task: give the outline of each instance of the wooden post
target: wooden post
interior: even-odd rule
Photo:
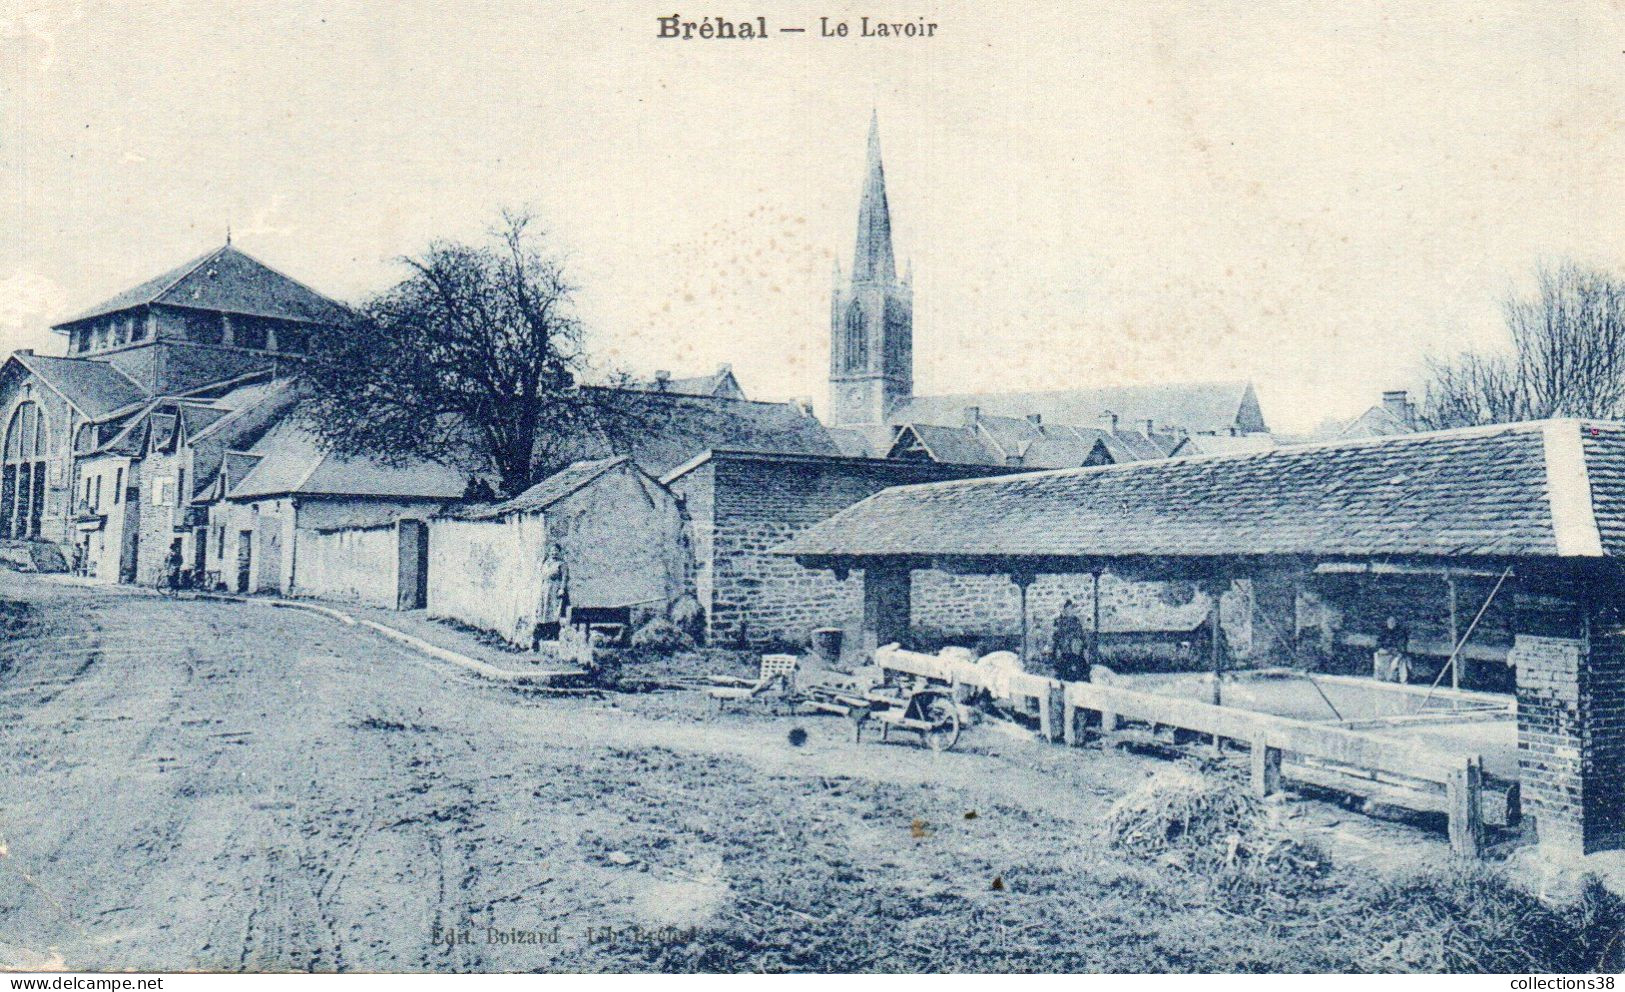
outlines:
[[[1462,661],[1462,653],[1458,648],[1460,635],[1459,626],[1458,597],[1457,583],[1454,574],[1447,571],[1446,576],[1448,595],[1450,642],[1452,654],[1451,675],[1453,689],[1460,689],[1460,673]]]
[[[1100,572],[1096,571],[1092,573],[1092,612],[1091,635],[1088,654],[1088,663],[1091,667],[1100,663],[1100,614],[1101,610],[1100,593]]]
[[[1034,578],[1033,574],[1025,572],[1011,572],[1010,579],[1018,586],[1020,605],[1020,643],[1018,653],[1025,669],[1031,658],[1029,644],[1028,588]]]
[[[1251,783],[1255,795],[1262,798],[1280,791],[1282,754],[1281,750],[1269,746],[1264,738],[1255,738],[1251,744]]]
[[[1483,824],[1481,816],[1480,797],[1482,786],[1482,771],[1481,758],[1475,755],[1466,759],[1461,768],[1455,771],[1446,786],[1450,841],[1453,853],[1461,857],[1480,857],[1483,846]]]
[[[1044,694],[1040,699],[1040,727],[1045,740],[1052,742],[1062,738],[1064,731],[1064,715],[1065,711],[1064,684],[1057,680],[1048,680],[1045,685]]]
[[[1085,711],[1075,707],[1065,701],[1063,692],[1062,713],[1063,717],[1063,738],[1066,745],[1072,747],[1082,746],[1083,740],[1081,724]]]

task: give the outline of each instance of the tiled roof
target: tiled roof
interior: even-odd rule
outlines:
[[[833,557],[878,555],[1060,557],[1314,555],[1329,556],[1587,556],[1625,554],[1625,425],[1545,421],[1270,450],[1262,453],[1185,458],[889,489],[843,511],[778,549],[781,553]]]
[[[21,352],[14,352],[10,359],[29,371],[62,396],[89,419],[97,419],[146,399],[148,395],[136,383],[110,363],[91,359],[39,356]]]
[[[1131,387],[1115,387],[1052,391],[918,396],[900,404],[887,415],[890,423],[962,424],[966,407],[976,407],[984,414],[1017,417],[1039,414],[1045,424],[1106,427],[1105,416],[1115,414],[1122,429],[1143,429],[1146,420],[1152,420],[1156,428],[1175,427],[1191,431],[1227,431],[1235,427],[1252,432],[1266,430],[1253,388],[1247,382],[1215,382]]]
[[[351,318],[350,312],[338,303],[262,263],[228,244],[181,266],[127,290],[59,324],[57,328],[141,305],[160,304],[321,324],[342,324]]]
[[[614,468],[630,464],[629,456],[609,458],[575,463],[543,480],[512,499],[463,515],[469,519],[487,519],[505,516],[511,513],[541,511],[587,486]]]
[[[262,457],[256,466],[226,494],[232,500],[254,499],[287,495],[311,495],[452,500],[460,498],[467,488],[465,473],[431,462],[412,462],[397,466],[365,457],[348,457],[325,451],[316,436],[291,417],[282,420],[252,447],[249,453]]]

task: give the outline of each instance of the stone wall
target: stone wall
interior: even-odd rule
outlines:
[[[839,511],[890,486],[987,475],[989,468],[919,462],[719,453],[697,468],[671,481],[671,489],[682,499],[691,522],[696,560],[696,591],[707,618],[707,637],[712,643],[801,644],[811,629],[832,625],[854,631],[861,628],[862,584],[859,574],[838,581],[830,571],[805,569],[790,558],[770,553],[774,547]]]
[[[45,497],[41,513],[39,538],[61,545],[64,556],[71,560],[73,475],[71,456],[71,433],[82,421],[61,396],[36,380],[33,375],[18,371],[7,375],[5,381],[0,383],[0,444],[5,443],[5,434],[18,405],[26,400],[36,402],[45,419],[46,476]]]
[[[835,513],[889,486],[984,476],[993,471],[985,467],[837,458],[779,457],[722,453],[670,484],[684,501],[691,521],[697,566],[696,586],[712,643],[803,644],[810,629],[828,626],[848,630],[847,644],[856,644],[862,618],[862,572],[839,581],[831,571],[807,569],[771,549]],[[1019,592],[1005,576],[964,576],[917,570],[913,575],[912,624],[918,634],[970,643],[985,637],[1012,637],[1020,631]],[[1101,581],[1103,630],[1193,629],[1203,622],[1210,605],[1201,592],[1171,606],[1161,584],[1130,582],[1109,575]],[[1047,646],[1050,626],[1064,598],[1074,598],[1087,625],[1091,605],[1089,576],[1042,576],[1029,588],[1029,614],[1034,645]],[[1245,655],[1252,641],[1250,591],[1244,582],[1224,598],[1222,615],[1232,651]]]
[[[399,549],[396,526],[386,525],[331,531],[300,531],[298,538],[298,559],[293,594],[349,602],[391,609],[397,605]]]
[[[980,638],[1019,635],[1020,626],[1020,594],[1017,586],[1004,575],[952,575],[934,571],[919,571],[913,577],[912,622],[917,631],[970,643]],[[1100,578],[1101,626],[1109,647],[1112,634],[1136,631],[1193,631],[1205,622],[1211,608],[1210,597],[1184,583],[1170,584],[1129,580],[1107,573]],[[1088,574],[1038,576],[1028,588],[1029,641],[1038,651],[1048,649],[1054,619],[1066,599],[1072,599],[1086,628],[1091,622],[1093,600],[1092,579]],[[1243,579],[1221,598],[1221,620],[1231,652],[1240,655],[1250,654],[1253,640],[1250,584]]]

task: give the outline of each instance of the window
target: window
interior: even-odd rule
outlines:
[[[309,333],[307,329],[293,324],[283,324],[277,328],[277,340],[278,350],[287,353],[301,354],[308,350],[309,343]]]
[[[94,479],[92,506],[93,510],[99,513],[102,508],[102,477],[99,473]]]
[[[860,304],[855,299],[848,308],[845,330],[845,349],[846,361],[845,366],[847,371],[860,371],[868,366],[868,343],[863,312]]]
[[[186,469],[182,468],[177,471],[176,492],[176,505],[184,507],[189,501],[189,496],[185,486],[186,473]]]
[[[0,537],[27,538],[38,537],[46,494],[46,442],[48,427],[41,408],[33,400],[24,400],[15,407],[8,421],[0,449]]]
[[[216,344],[222,342],[224,331],[224,316],[218,313],[188,310],[182,312],[182,321],[185,337],[190,341],[207,344]]]
[[[123,502],[124,476],[124,468],[121,466],[116,469],[113,499],[113,503],[117,505]]]
[[[151,504],[155,506],[162,506],[167,507],[173,505],[172,498],[174,483],[173,478],[159,478],[153,480],[153,486],[151,496]]]
[[[263,319],[243,316],[233,320],[234,336],[234,344],[240,347],[259,349],[267,348],[267,322]]]
[[[131,340],[137,342],[144,340],[147,336],[148,324],[147,315],[143,314],[134,318],[131,336]]]

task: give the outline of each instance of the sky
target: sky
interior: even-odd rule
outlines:
[[[1625,271],[1625,31],[1614,3],[1233,3],[865,4],[713,0],[685,11],[681,3],[76,3],[0,0],[0,349],[63,350],[48,324],[219,245],[229,224],[236,246],[334,297],[355,303],[403,276],[399,259],[438,237],[478,238],[505,205],[532,207],[569,263],[598,356],[634,372],[704,373],[727,361],[754,398],[810,397],[824,410],[832,265],[850,266],[869,115],[878,112],[898,258],[914,265],[916,389],[929,393],[1247,378],[1255,383],[1272,427],[1294,431],[1365,409],[1386,388],[1420,388],[1426,357],[1500,344],[1502,298],[1526,289],[1538,264],[1565,259]],[[768,17],[767,41],[662,41],[657,16]],[[932,39],[820,38],[819,22],[867,16],[938,23]]]

